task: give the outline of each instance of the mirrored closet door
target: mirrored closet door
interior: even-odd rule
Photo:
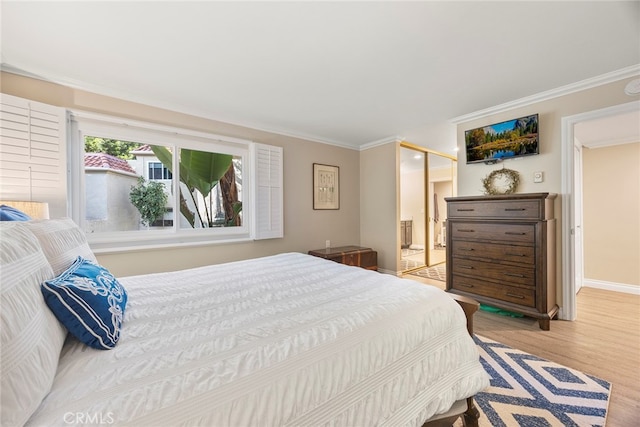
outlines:
[[[400,146],[400,223],[401,238],[400,247],[401,271],[410,272],[446,262],[446,205],[445,198],[455,195],[457,185],[456,178],[456,158],[404,142]]]

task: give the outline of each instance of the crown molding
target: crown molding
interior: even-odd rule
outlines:
[[[625,138],[612,139],[614,140],[609,139],[597,141],[593,141],[586,144],[582,143],[582,146],[587,148],[594,149],[613,146],[640,142],[639,137],[623,137]]]
[[[596,87],[624,79],[640,75],[640,64],[636,64],[631,66],[598,76],[580,81],[554,89],[550,90],[481,110],[453,118],[448,121],[455,125],[492,115],[509,111],[513,109],[530,105],[536,103],[545,101],[562,96]]]
[[[315,135],[298,132],[287,129],[220,116],[217,117],[208,112],[177,104],[153,100],[146,97],[112,89],[99,85],[93,85],[67,78],[56,76],[46,76],[37,72],[31,72],[3,62],[0,65],[0,71],[27,77],[97,94],[179,113],[186,114],[196,117],[263,132],[354,150],[362,151],[393,142],[400,142],[405,139],[400,136],[391,136],[360,145],[356,145]],[[640,63],[616,71],[580,81],[575,83],[474,112],[449,119],[449,122],[455,125],[543,101],[628,78],[640,75]]]
[[[283,128],[279,128],[259,123],[233,119],[229,117],[215,116],[208,112],[198,109],[168,102],[159,101],[127,92],[115,90],[101,85],[94,85],[72,79],[55,76],[46,76],[42,73],[27,71],[21,68],[5,63],[0,63],[0,71],[18,75],[93,93],[143,105],[189,115],[196,117],[263,132],[319,143],[330,145],[353,150],[359,150],[359,146],[342,141],[330,139],[315,135],[302,133]]]
[[[384,145],[395,142],[400,142],[404,141],[404,137],[400,136],[390,136],[385,138],[384,138],[367,143],[360,146],[360,150],[358,151],[363,151],[369,149],[379,146]]]

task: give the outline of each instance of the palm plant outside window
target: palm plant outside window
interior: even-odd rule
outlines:
[[[157,145],[88,136],[85,139],[85,230],[91,232],[150,230],[174,227],[174,221],[178,229],[186,229],[242,226],[242,185],[243,165],[242,156],[162,145]],[[137,186],[147,187],[149,183],[161,185],[166,193],[166,207],[163,214],[152,221],[140,213],[150,211],[133,205],[130,198]],[[178,197],[174,197],[174,177],[178,178]],[[174,171],[174,153],[178,156],[177,163],[178,171]],[[143,203],[140,194],[136,193],[136,204]]]

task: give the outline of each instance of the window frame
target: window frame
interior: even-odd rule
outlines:
[[[179,210],[174,210],[174,222],[171,228],[155,230],[122,231],[102,233],[88,233],[87,238],[93,251],[97,253],[112,253],[133,250],[187,246],[207,245],[215,243],[244,242],[255,238],[254,223],[255,207],[254,198],[252,141],[174,127],[78,111],[70,111],[68,190],[69,210],[73,219],[84,229],[86,224],[84,211],[85,201],[84,162],[84,136],[96,136],[155,145],[160,145],[212,152],[220,152],[240,157],[243,165],[243,217],[242,226],[187,229],[180,228]],[[178,175],[173,174],[172,185],[174,198],[179,200],[179,189],[180,181]],[[178,172],[178,156],[173,156],[173,170]]]
[[[169,180],[173,180],[173,175],[170,170],[166,167],[160,161],[155,162],[147,162],[147,172],[149,176],[147,179],[157,181]],[[158,178],[155,177],[151,178],[151,170],[153,170],[155,175],[156,170],[159,170],[162,177]],[[171,177],[164,177],[166,171],[166,176],[171,175]],[[159,164],[159,167],[155,166]],[[153,168],[150,167],[153,165]]]

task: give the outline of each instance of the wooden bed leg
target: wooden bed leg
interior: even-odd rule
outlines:
[[[462,417],[464,427],[479,427],[479,420],[480,414],[478,410],[475,405],[473,397],[469,397],[467,400],[467,405],[468,409],[464,413]]]

